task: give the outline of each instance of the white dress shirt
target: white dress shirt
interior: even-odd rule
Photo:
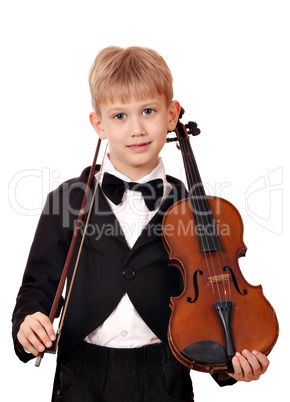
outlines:
[[[117,348],[125,348],[140,347],[146,345],[161,342],[157,337],[145,323],[137,312],[130,300],[127,294],[125,294],[118,305],[105,322],[85,338],[86,342],[101,346]],[[149,174],[137,181],[139,183],[144,183],[159,178],[163,179],[164,190],[163,197],[156,210],[150,211],[145,204],[142,193],[138,191],[134,191],[126,189],[121,203],[117,206],[105,196],[122,229],[127,242],[131,249],[144,228],[156,213],[164,199],[167,197],[171,190],[172,186],[166,179],[164,165],[160,157],[157,167]],[[115,169],[108,156],[106,156],[100,176],[100,185],[102,180],[102,176],[104,172],[108,172],[125,181],[130,182],[130,179]]]

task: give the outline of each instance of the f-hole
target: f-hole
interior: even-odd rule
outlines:
[[[230,267],[228,266],[224,266],[223,270],[226,272],[227,268],[230,272],[233,280],[234,285],[236,289],[239,294],[244,296],[244,295],[248,294],[248,293],[247,289],[243,289],[243,292],[240,291],[236,278],[235,274],[234,273]]]
[[[187,298],[187,301],[190,303],[194,303],[198,298],[199,294],[199,290],[197,280],[197,274],[203,275],[203,271],[199,270],[196,270],[193,276],[193,282],[195,293],[195,298],[193,299],[190,297]]]

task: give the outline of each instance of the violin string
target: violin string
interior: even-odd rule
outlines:
[[[195,189],[195,195],[190,197],[194,205],[193,206],[195,210],[195,214],[196,224],[201,227],[203,232],[205,231],[204,224],[204,220],[202,216],[202,212],[199,203],[203,203],[203,195],[200,190],[200,183],[198,183],[198,179],[195,174],[194,168],[189,168],[191,176],[192,183],[194,183]],[[209,251],[209,253],[206,253],[205,242],[208,250],[209,250],[209,244],[207,236],[200,236],[203,248],[205,252],[205,259],[207,264],[209,277],[217,277],[215,267],[213,260],[212,253]],[[219,286],[217,286],[218,296],[221,302],[221,295],[220,291]],[[214,293],[215,295],[215,289],[213,281],[210,281]],[[190,151],[188,142],[186,142],[186,148]],[[193,166],[190,163],[189,166]],[[206,214],[205,216],[206,220],[207,218]],[[192,191],[192,188],[189,190]],[[216,303],[217,301],[215,297]],[[212,269],[209,268],[212,267]]]
[[[189,190],[189,198],[193,204],[192,206],[196,213],[194,214],[195,220],[196,218],[195,227],[199,226],[199,217],[198,212],[199,210],[197,206],[198,201],[194,199],[191,195],[192,187],[191,189],[191,184],[199,182],[194,172],[194,170],[191,166],[190,160],[191,150],[188,146],[187,139],[180,137],[180,146],[183,151],[183,155],[185,162],[187,170],[188,178],[187,178]],[[209,259],[207,253],[205,253],[205,259],[208,273],[209,277],[216,276],[213,263],[211,260],[211,266],[213,266],[213,272],[215,275],[212,275],[210,265]],[[217,302],[217,299],[213,281],[211,281],[211,286],[215,302]],[[201,240],[203,249],[205,249],[205,245],[204,241],[205,241],[207,242],[207,246],[209,246],[206,237],[205,240],[202,236],[198,238],[202,239]],[[221,300],[221,295],[217,286],[219,300]],[[210,259],[212,259],[211,252],[210,254]]]
[[[190,197],[194,207],[196,220],[198,225],[202,225],[205,236],[201,236],[202,246],[205,252],[205,258],[209,275],[211,276],[211,270],[209,267],[211,264],[215,279],[220,302],[222,301],[220,287],[212,254],[210,250],[209,243],[207,236],[207,229],[214,225],[212,228],[213,233],[212,240],[216,250],[217,265],[221,274],[221,278],[226,302],[228,297],[226,290],[225,280],[223,280],[220,256],[222,257],[223,263],[225,267],[223,251],[220,247],[213,218],[212,216],[212,222],[210,221],[211,215],[211,211],[205,193],[203,193],[203,186],[201,181],[198,177],[198,170],[194,168],[193,163],[189,163],[190,155],[193,156],[189,141],[189,138],[186,138],[184,147],[185,151],[184,153],[188,169],[189,179],[193,184],[195,188],[195,195]],[[205,241],[210,258],[207,257],[207,253],[205,249],[205,245],[204,241]],[[213,291],[215,299],[216,300],[213,281],[211,281]],[[229,288],[229,297],[230,295],[230,286]],[[192,190],[190,187],[190,194]]]
[[[220,288],[212,252],[210,250],[209,241],[207,237],[207,230],[213,222],[210,222],[209,212],[211,213],[206,196],[204,191],[201,191],[204,189],[201,180],[198,176],[197,166],[194,170],[194,164],[190,163],[189,166],[190,166],[189,170],[191,173],[192,178],[195,188],[195,196],[191,198],[193,203],[196,196],[196,201],[194,207],[197,212],[196,214],[196,218],[198,222],[198,225],[202,225],[202,229],[205,234],[204,236],[207,248],[210,258],[207,258],[207,253],[205,250],[205,255],[206,261],[210,260],[210,263],[215,279],[220,302],[220,304],[222,300]],[[192,152],[188,138],[185,144],[186,150],[186,154],[188,155],[192,154]],[[222,275],[220,260],[219,259],[219,253],[220,252],[216,251],[216,254],[219,270]],[[215,244],[216,239],[213,235],[213,242],[217,251],[219,249],[218,239]],[[210,270],[208,269],[210,277],[212,276]],[[204,247],[203,237],[201,237],[203,244],[203,249]],[[214,288],[212,280],[212,288]],[[199,203],[198,209],[196,207]],[[202,206],[200,209],[200,204]]]
[[[216,257],[221,277],[225,298],[226,303],[227,301],[227,297],[225,281],[223,279],[222,268],[220,259],[220,255],[224,266],[225,266],[224,254],[222,249],[219,250],[220,246],[218,234],[216,230],[212,214],[210,213],[212,212],[207,200],[205,192],[200,178],[196,177],[196,182],[200,181],[200,186],[198,186],[199,194],[199,198],[201,198],[203,210],[209,212],[205,214],[206,222],[207,226],[213,225],[212,229],[213,231],[213,238],[212,236],[213,243],[216,249]],[[187,145],[187,149],[192,152],[188,138]],[[215,265],[211,257],[211,260],[215,274],[216,274]],[[220,288],[218,280],[216,276],[216,281],[218,289]],[[198,170],[196,166],[196,173],[198,176]],[[210,216],[213,219],[210,222]],[[209,249],[210,254],[212,258],[212,254]],[[230,287],[229,289],[229,297],[230,295]],[[202,189],[204,192],[202,195]],[[219,294],[221,293],[219,289]],[[208,241],[207,244],[208,246]]]
[[[200,182],[198,187],[199,193],[198,197],[201,198],[203,206],[203,210],[208,211],[210,214],[205,215],[207,221],[206,225],[212,224],[214,232],[212,239],[215,247],[217,251],[216,250],[216,255],[220,273],[221,273],[221,277],[225,298],[226,303],[229,295],[229,297],[231,296],[230,281],[227,281],[228,285],[228,296],[226,290],[226,286],[225,281],[223,277],[222,268],[220,258],[220,256],[222,260],[223,266],[226,266],[224,257],[224,253],[222,248],[218,251],[220,245],[219,240],[218,232],[216,230],[214,222],[213,217],[211,214],[211,210],[206,197],[205,192],[202,195],[202,189],[205,190],[202,184],[201,179],[197,177],[198,173],[197,165],[196,168],[196,176],[193,170],[193,175],[195,175],[195,183]],[[189,137],[186,145],[188,153],[191,151],[192,155],[193,155],[189,140]],[[217,286],[219,290],[219,282],[217,278],[216,279]],[[211,259],[214,271],[216,274],[213,261],[211,257]],[[212,222],[210,222],[210,215],[212,218]],[[209,250],[209,252],[212,257],[212,254]],[[189,165],[192,166],[192,164]],[[207,244],[208,246],[208,241]],[[220,290],[219,293],[220,295]]]

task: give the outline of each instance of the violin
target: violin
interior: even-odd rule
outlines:
[[[183,293],[170,299],[171,315],[168,330],[168,341],[173,354],[181,363],[191,369],[204,372],[233,372],[231,361],[236,351],[249,350],[258,350],[268,356],[277,340],[279,331],[278,322],[274,309],[264,295],[261,286],[254,286],[248,283],[243,276],[238,264],[238,259],[245,255],[247,249],[243,241],[243,222],[237,209],[229,202],[221,198],[206,195],[190,143],[189,134],[197,135],[201,132],[194,121],[184,125],[179,120],[175,131],[177,137],[166,141],[177,141],[182,154],[189,191],[188,198],[178,201],[170,207],[163,219],[163,241],[169,256],[169,265],[177,266],[182,275],[184,286]]]

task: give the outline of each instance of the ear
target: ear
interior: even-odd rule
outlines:
[[[99,116],[94,112],[91,112],[89,116],[91,124],[94,129],[97,133],[100,139],[105,139],[107,138],[102,126],[101,120]]]
[[[181,108],[181,107],[178,101],[172,101],[169,106],[168,111],[168,129],[169,131],[173,131],[175,128],[178,121]]]

